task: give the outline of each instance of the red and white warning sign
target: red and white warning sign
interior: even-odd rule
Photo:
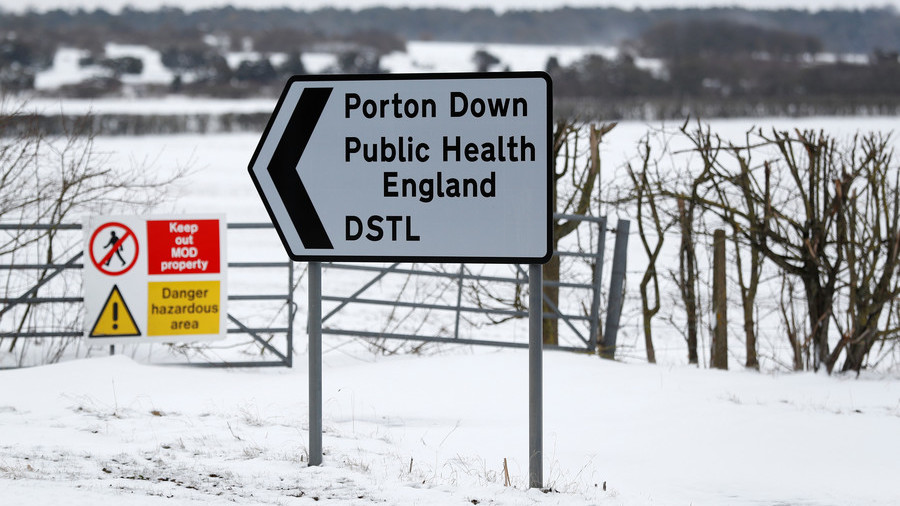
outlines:
[[[85,249],[90,259],[84,267],[85,338],[102,343],[181,342],[224,338],[226,333],[227,299],[225,242],[226,222],[223,215],[193,215],[189,216],[103,216],[90,218],[85,225]]]
[[[113,276],[121,275],[129,271],[136,264],[139,254],[139,243],[133,230],[124,224],[114,221],[109,221],[96,228],[91,235],[88,248],[91,261],[98,270],[105,274]]]

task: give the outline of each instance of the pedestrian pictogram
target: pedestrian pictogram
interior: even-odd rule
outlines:
[[[95,322],[89,335],[91,337],[107,337],[111,336],[118,337],[140,336],[141,334],[136,322],[121,293],[117,285],[114,285]]]
[[[89,246],[91,261],[98,270],[107,275],[116,276],[126,273],[134,266],[138,258],[139,248],[136,234],[127,226],[118,222],[110,222],[104,224],[96,229],[91,238]]]

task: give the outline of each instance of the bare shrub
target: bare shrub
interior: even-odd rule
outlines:
[[[156,173],[151,167],[134,164],[127,167],[114,167],[109,162],[109,156],[96,149],[91,116],[65,123],[64,135],[45,136],[36,123],[28,121],[26,105],[3,102],[0,106],[0,222],[3,228],[0,237],[0,263],[7,265],[33,264],[40,267],[24,270],[4,269],[6,278],[0,286],[5,299],[32,298],[43,294],[80,296],[80,277],[54,266],[62,264],[74,264],[80,257],[82,242],[81,234],[65,233],[63,225],[75,223],[86,214],[144,212],[164,201],[168,189],[187,172],[187,167],[178,167]],[[18,352],[21,363],[28,350],[18,335],[26,332],[35,333],[61,325],[73,332],[80,330],[80,313],[74,305],[23,303],[7,303],[0,311],[0,345],[9,352]],[[72,340],[54,338],[43,353],[43,361],[56,361]]]

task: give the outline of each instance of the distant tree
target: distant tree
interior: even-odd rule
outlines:
[[[233,78],[240,82],[247,82],[259,84],[268,83],[272,82],[277,78],[278,74],[268,58],[264,57],[257,60],[243,60],[233,74]]]
[[[143,61],[142,59],[130,56],[124,56],[126,57],[110,58],[106,58],[99,61],[100,65],[113,71],[114,75],[119,76],[127,74],[137,75],[143,73]]]
[[[228,83],[231,79],[232,75],[232,71],[226,59],[221,55],[212,51],[211,53],[205,53],[200,61],[201,63],[195,66],[175,67],[175,69],[184,71],[185,74],[190,73],[194,75],[194,82],[204,84],[219,84]]]
[[[52,63],[56,48],[54,43],[26,32],[24,36],[17,32],[8,32],[4,34],[0,30],[0,92],[17,92],[34,88],[36,72],[49,67]]]
[[[0,30],[0,69],[14,67],[37,70],[49,68],[52,63],[57,47],[53,41],[33,33],[13,31],[4,33]]]
[[[776,58],[789,57],[820,52],[824,45],[816,37],[721,19],[714,20],[698,19],[690,19],[683,21],[665,21],[645,31],[633,45],[644,56],[674,60],[678,59],[719,55],[733,56],[763,54]]]
[[[870,58],[870,63],[874,65],[895,65],[900,64],[900,51],[894,50],[886,50],[879,48],[875,48]]]
[[[628,53],[611,60],[596,54],[589,54],[568,66],[561,66],[556,59],[548,60],[546,68],[554,80],[554,92],[559,96],[594,97],[614,98],[658,95],[664,91],[665,83],[655,77],[648,71],[638,67],[634,59]]]
[[[472,58],[478,72],[488,72],[493,66],[498,65],[501,61],[498,57],[490,53],[484,49],[478,49],[474,54]]]
[[[384,71],[380,66],[380,58],[374,51],[363,48],[356,48],[341,52],[338,56],[336,72],[347,74],[352,74],[371,73],[369,74],[383,73]]]
[[[36,77],[34,71],[30,69],[16,65],[0,68],[0,98],[4,94],[10,92],[14,93],[33,89],[35,84]]]
[[[900,64],[884,59],[868,65],[861,65],[839,62],[835,64],[815,66],[804,70],[801,83],[807,94],[822,96],[895,96],[900,95]]]
[[[545,66],[545,70],[547,73],[554,74],[561,72],[564,69],[556,56],[550,56],[547,61]]]
[[[406,41],[395,32],[387,30],[377,30],[367,29],[354,32],[343,38],[348,41],[374,50],[380,56],[388,54],[392,52],[406,52]]]
[[[87,79],[81,82],[62,86],[58,89],[58,93],[63,96],[78,98],[96,98],[113,95],[120,92],[122,88],[122,81],[115,77],[101,76]]]
[[[892,8],[858,10],[717,8],[626,10],[615,7],[562,8],[534,10],[516,9],[498,12],[488,8],[475,9],[431,8],[297,9],[276,8],[268,9],[224,7],[188,11],[170,7],[156,10],[124,9],[117,14],[102,9],[66,11],[57,9],[44,12],[4,13],[0,18],[0,30],[18,30],[39,33],[56,42],[62,41],[80,48],[102,50],[103,44],[112,41],[147,44],[159,48],[172,44],[179,34],[202,29],[207,33],[240,33],[252,36],[258,49],[264,51],[287,51],[296,46],[264,47],[261,41],[269,31],[316,35],[317,40],[340,37],[352,41],[353,33],[380,32],[396,39],[422,39],[484,42],[561,43],[614,45],[666,22],[681,22],[687,19],[730,22],[813,36],[824,42],[824,50],[841,53],[866,53],[877,47],[900,48],[900,15]]]
[[[195,81],[209,83],[221,83],[229,81],[232,73],[225,58],[214,48],[203,45],[188,45],[184,46],[169,46],[161,51],[161,59],[164,66],[174,71],[189,72],[195,74]]]
[[[235,34],[230,38],[234,40],[245,37],[252,37],[256,50],[266,52],[291,52],[298,51],[317,42],[325,38],[324,34],[312,32],[291,27],[278,27],[260,32],[249,32],[241,34]]]
[[[287,58],[276,68],[277,72],[283,76],[302,75],[308,73],[302,60],[300,51],[295,50],[288,53]]]
[[[170,91],[174,93],[178,93],[182,92],[184,86],[184,82],[183,77],[181,73],[176,73],[173,78],[171,82],[169,87]]]

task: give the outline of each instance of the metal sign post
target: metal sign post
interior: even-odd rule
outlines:
[[[322,442],[322,337],[321,284],[322,268],[320,262],[309,262],[308,267],[308,301],[309,371],[309,466],[318,466],[322,464],[323,449]]]
[[[542,459],[543,436],[542,395],[542,294],[542,266],[538,264],[531,264],[529,270],[529,488],[542,488],[543,484]]]
[[[542,264],[532,264],[529,268],[529,488],[543,488],[543,414],[542,357],[543,346],[542,335],[542,293]],[[318,466],[322,464],[322,334],[321,285],[322,267],[320,262],[308,262],[308,273],[309,397],[309,466]]]

